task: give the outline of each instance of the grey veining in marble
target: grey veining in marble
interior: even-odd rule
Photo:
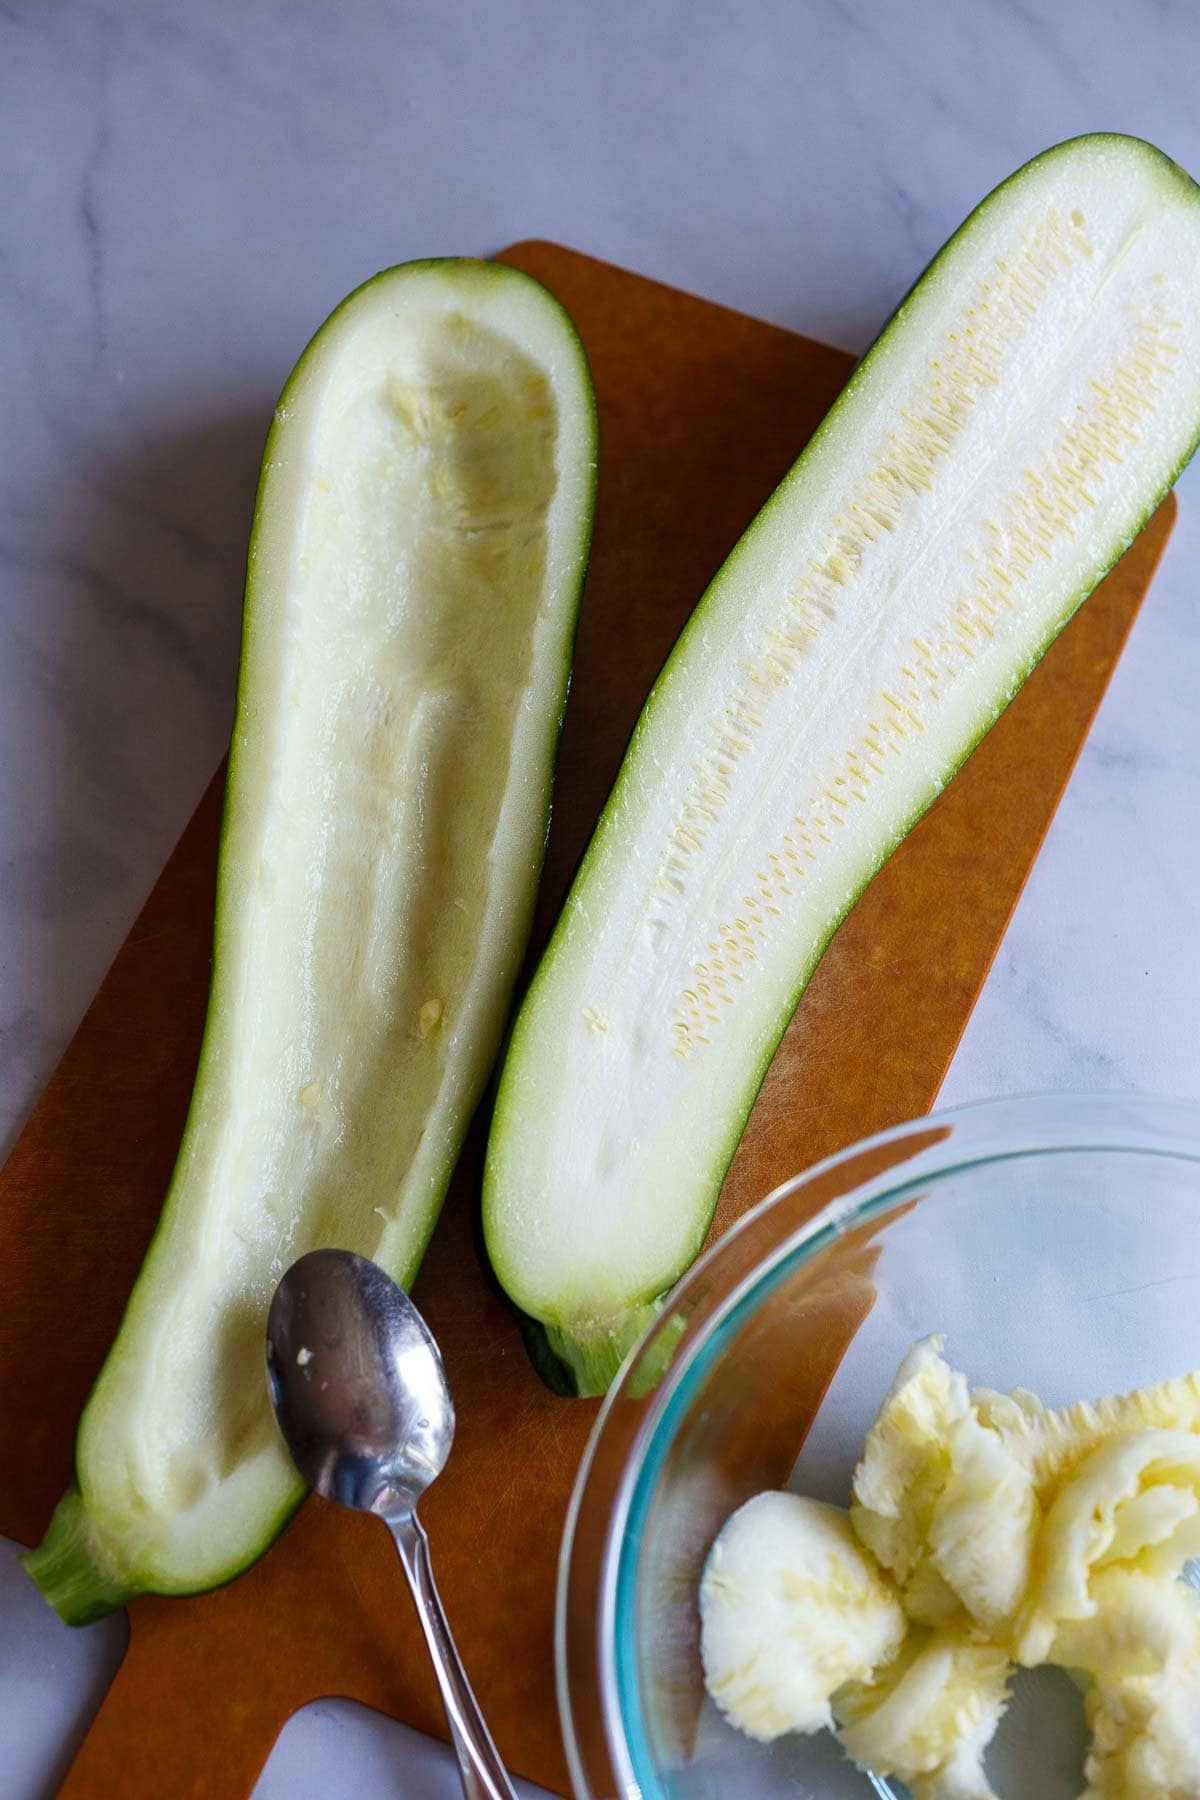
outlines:
[[[768,318],[860,349],[964,211],[1029,154],[1078,131],[1111,127],[1145,135],[1200,172],[1195,86],[1200,18],[1187,0],[975,0],[954,7],[931,0],[465,0],[452,4],[353,0],[3,0],[0,15],[0,820],[0,1138],[8,1140],[52,1067],[221,753],[233,692],[242,566],[259,450],[275,393],[307,337],[342,293],[382,265],[426,253],[485,253],[521,236],[552,236]],[[1199,507],[1194,473],[1182,482],[1180,527],[951,1074],[947,1099],[1032,1087],[1141,1087],[1200,1097],[1200,957],[1196,949],[1200,856]],[[339,1759],[353,1732],[306,1723],[303,1761],[329,1770],[325,1795],[355,1791]],[[263,1792],[299,1794],[299,1751],[284,1742]],[[23,1642],[9,1610],[0,1621],[9,1664]]]

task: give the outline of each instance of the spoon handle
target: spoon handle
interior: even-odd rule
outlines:
[[[434,1580],[426,1533],[415,1513],[386,1520],[404,1567],[437,1677],[466,1800],[518,1800],[480,1710],[453,1639]]]

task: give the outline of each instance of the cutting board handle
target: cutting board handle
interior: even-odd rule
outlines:
[[[263,1644],[243,1629],[237,1642],[223,1626],[219,1607],[211,1615],[211,1626],[194,1603],[185,1609],[170,1601],[147,1599],[130,1607],[130,1641],[124,1657],[59,1791],[64,1800],[97,1800],[97,1796],[169,1795],[176,1800],[250,1794],[281,1728],[278,1690],[255,1679],[253,1664],[265,1653]]]

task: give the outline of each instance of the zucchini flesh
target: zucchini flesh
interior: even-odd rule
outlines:
[[[565,313],[532,278],[499,265],[447,260],[391,269],[352,294],[313,340],[283,392],[267,445],[249,556],[242,658],[220,863],[213,983],[201,1061],[183,1144],[158,1233],[79,1430],[76,1481],[26,1567],[64,1617],[80,1623],[141,1591],[190,1592],[224,1581],[266,1547],[302,1493],[269,1411],[264,1369],[266,1307],[283,1268],[309,1247],[336,1243],[368,1254],[410,1285],[498,1046],[530,923],[547,828],[551,780],[591,526],[596,421],[585,357]]]
[[[1142,141],[1106,135],[1064,143],[1020,170],[973,213],[907,297],[805,450],[712,582],[654,686],[589,849],[518,1018],[502,1074],[488,1150],[484,1229],[494,1269],[513,1300],[538,1323],[578,1391],[602,1392],[664,1293],[700,1250],[724,1173],[778,1040],[833,931],[873,875],[996,718],[1061,627],[1135,535],[1193,451],[1200,428],[1200,191],[1182,170]]]

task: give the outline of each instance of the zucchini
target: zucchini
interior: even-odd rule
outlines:
[[[390,269],[351,294],[313,339],[285,387],[267,442],[249,553],[242,655],[220,858],[212,989],[194,1096],[160,1226],[78,1432],[76,1479],[25,1567],[64,1619],[83,1623],[140,1592],[189,1593],[226,1581],[268,1546],[303,1492],[271,1416],[264,1374],[264,1325],[273,1287],[289,1262],[316,1244],[353,1247],[411,1284],[500,1041],[531,920],[591,523],[596,417],[585,355],[566,314],[535,280],[504,266],[446,259]]]
[[[979,205],[905,299],[800,457],[712,581],[653,688],[588,851],[518,1017],[500,1081],[485,1171],[485,1235],[494,1270],[514,1302],[537,1323],[575,1390],[602,1392],[665,1293],[700,1251],[727,1165],[781,1034],[832,933],[872,877],[994,721],[1060,629],[1126,547],[1192,454],[1200,427],[1200,190],[1180,168],[1143,141],[1101,134],[1064,143],[1028,164]]]

